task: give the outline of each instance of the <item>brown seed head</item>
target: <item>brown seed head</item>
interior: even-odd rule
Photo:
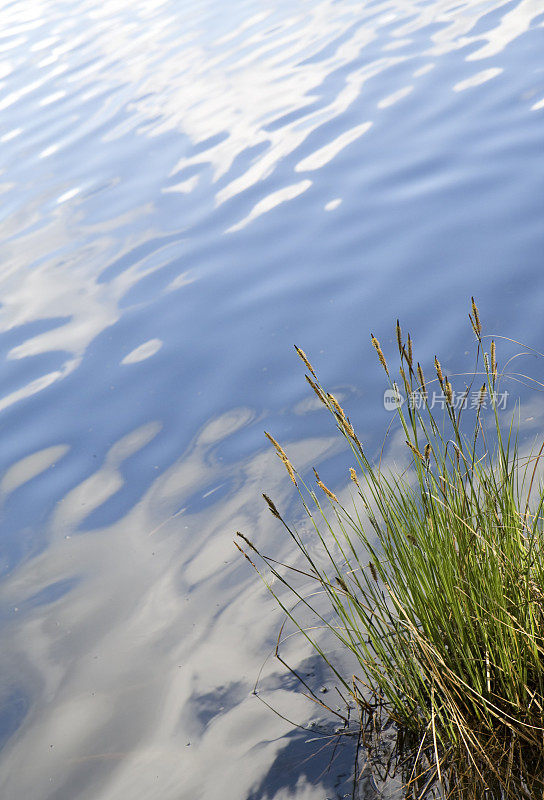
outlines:
[[[417,373],[420,386],[421,390],[424,395],[428,395],[427,394],[425,379],[420,365],[418,361],[417,369]]]
[[[443,376],[441,366],[437,356],[435,356],[435,360],[434,361],[435,367],[437,374],[438,379],[441,386],[443,389]]]
[[[402,342],[402,334],[399,320],[397,319],[396,329],[397,341],[400,356],[401,355],[402,356],[403,345]]]
[[[399,367],[399,373],[403,380],[405,390],[408,395],[411,394],[411,385],[406,375],[404,368],[402,367],[403,366]],[[394,383],[394,387],[398,392],[398,388],[396,384],[397,383]]]
[[[307,368],[317,381],[317,376],[307,356],[303,350],[295,345],[294,346],[296,351],[299,356]]]
[[[287,455],[281,446],[274,438],[271,434],[264,430],[265,435],[275,448],[278,455],[283,459],[287,459]]]
[[[241,546],[238,543],[234,538],[233,543],[233,544],[252,566],[252,567],[258,571],[258,569],[256,565]]]
[[[353,427],[347,418],[345,418],[344,421],[344,427],[345,431],[350,438],[354,439],[356,438],[354,429]]]
[[[378,355],[381,364],[388,375],[389,375],[387,364],[384,356],[379,342],[373,334],[371,334],[371,341]]]
[[[407,340],[407,359],[410,369],[412,368],[413,362],[412,341],[410,336],[408,333]]]
[[[341,589],[347,593],[349,593],[348,587],[347,586],[345,582],[342,578],[337,576],[335,580],[341,588]]]
[[[329,498],[331,500],[337,503],[338,503],[338,500],[335,494],[327,488],[325,484],[324,485],[322,481],[319,481],[318,484],[320,487]]]
[[[355,432],[344,411],[334,396],[330,393],[328,393],[327,396],[334,409],[336,415],[339,422],[344,429],[348,436],[353,437],[355,436]]]
[[[330,499],[338,504],[338,500],[334,493],[327,488],[325,484],[321,480],[315,468],[313,470],[315,475],[317,484]]]
[[[272,435],[265,431],[265,435],[274,446],[276,451],[276,453],[284,465],[291,479],[295,486],[297,486],[294,469],[287,455],[281,446],[272,436]]]
[[[345,418],[345,413],[341,406],[339,404],[336,398],[330,393],[327,394],[327,395],[337,414],[339,416],[342,418]]]
[[[369,561],[368,565],[372,576],[375,581],[378,582],[378,577],[376,569],[374,563],[371,561]]]
[[[496,346],[494,340],[492,340],[491,345],[490,351],[491,355],[491,368],[494,380],[495,379],[496,381],[497,373],[496,350]]]
[[[425,461],[427,461],[427,463],[430,459],[432,448],[430,443],[425,444],[424,453]]]
[[[273,501],[264,493],[263,492],[263,497],[268,505],[270,512],[277,518],[281,520],[281,516],[278,511]]]
[[[324,485],[322,481],[318,481],[318,484],[320,487],[329,498],[330,499],[338,504],[338,500],[334,493],[327,488],[325,484]]]
[[[484,381],[480,390],[478,401],[478,410],[480,409],[485,399],[486,395],[486,385]]]
[[[476,334],[479,339],[481,336],[481,324],[478,309],[475,303],[474,297],[471,298],[472,303],[473,321],[473,327]]]
[[[245,535],[238,531],[237,530],[236,535],[236,536],[240,537],[254,552],[258,553],[257,549],[251,541]]]
[[[357,476],[355,469],[351,467],[349,470],[351,479],[358,487],[359,485],[359,484]]]
[[[453,392],[451,384],[446,376],[444,387],[444,391],[446,398],[447,403],[451,406],[453,401]]]
[[[407,440],[406,439],[406,443],[414,455],[422,461],[426,460],[425,459],[423,455],[420,452],[412,443]]]
[[[296,480],[294,468],[290,462],[287,458],[281,458],[282,462],[284,465],[294,485],[296,486],[298,485]]]
[[[326,400],[323,392],[311,378],[307,375],[304,376],[312,388],[320,401],[325,405],[328,405]]]

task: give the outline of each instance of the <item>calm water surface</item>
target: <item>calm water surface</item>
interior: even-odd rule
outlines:
[[[397,315],[411,330],[424,366],[437,351],[450,372],[465,370],[471,337],[465,322],[469,297],[476,294],[487,328],[542,348],[544,209],[544,6],[541,0],[385,0],[381,2],[213,0],[21,0],[0,3],[0,359],[0,576],[0,796],[6,800],[321,800],[351,796],[350,757],[282,720],[250,693],[282,622],[273,601],[232,547],[232,533],[241,529],[279,557],[289,557],[289,546],[259,499],[264,488],[286,509],[293,500],[290,482],[262,436],[265,427],[284,443],[301,470],[318,463],[326,483],[341,491],[350,461],[342,456],[332,426],[310,397],[292,343],[307,349],[327,386],[339,395],[371,450],[378,447],[389,418],[382,405],[383,380],[367,337],[372,330],[388,349]],[[263,696],[280,712],[302,725],[323,717],[271,657],[263,666]],[[328,681],[296,638],[286,647],[318,687]]]

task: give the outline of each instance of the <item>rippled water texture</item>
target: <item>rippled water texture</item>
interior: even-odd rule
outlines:
[[[289,545],[260,500],[263,488],[287,509],[293,498],[288,478],[264,441],[263,427],[274,432],[303,471],[318,463],[329,486],[342,490],[349,459],[343,458],[333,428],[308,393],[292,343],[307,349],[328,387],[338,393],[371,450],[378,447],[389,418],[382,405],[383,380],[367,338],[371,329],[388,349],[397,315],[411,328],[424,366],[438,350],[450,372],[466,370],[471,338],[466,325],[467,299],[475,293],[488,328],[543,348],[544,9],[541,0],[332,2],[149,0],[1,2],[0,25],[0,359],[0,538],[0,795],[7,800],[275,800],[340,798],[351,792],[349,751],[325,771],[332,753],[280,718],[250,694],[262,664],[266,700],[297,723],[321,716],[271,654],[281,620],[273,601],[230,542],[237,528],[258,540],[270,553],[289,558]],[[328,680],[303,646],[292,639],[289,654],[318,686]]]

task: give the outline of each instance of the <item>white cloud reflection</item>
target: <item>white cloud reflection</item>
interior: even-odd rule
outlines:
[[[541,11],[539,0],[523,0],[503,12],[501,2],[442,0],[431,4],[414,1],[365,7],[358,2],[323,0],[298,8],[278,3],[256,13],[254,4],[232,4],[231,13],[216,26],[213,2],[186,16],[180,31],[180,8],[171,0],[160,3],[86,0],[77,6],[77,14],[60,13],[52,0],[41,0],[31,8],[15,3],[3,9],[0,31],[3,35],[0,74],[7,84],[0,105],[5,110],[41,103],[45,113],[54,113],[54,106],[66,106],[66,126],[53,125],[51,137],[36,140],[34,159],[62,159],[65,150],[92,135],[95,151],[129,133],[153,138],[171,131],[179,135],[178,155],[147,205],[111,217],[100,225],[100,233],[85,222],[85,195],[97,180],[92,170],[83,182],[65,175],[57,185],[51,182],[56,214],[52,214],[38,191],[8,217],[1,231],[4,244],[0,330],[69,312],[71,320],[12,349],[11,359],[66,349],[70,353],[60,370],[49,371],[4,399],[4,407],[72,373],[92,339],[119,319],[121,298],[148,270],[132,268],[115,280],[98,285],[96,278],[103,266],[138,242],[118,243],[123,217],[144,218],[160,195],[183,200],[199,187],[217,207],[235,200],[238,218],[225,224],[225,231],[234,232],[308,190],[310,181],[296,181],[299,172],[324,170],[338,153],[377,123],[382,110],[417,90],[417,82],[406,86],[406,77],[421,78],[447,53],[469,47],[466,61],[493,59],[531,27]],[[383,79],[384,95],[371,104],[377,118],[369,120],[366,89],[375,78],[394,70],[395,79]],[[445,89],[460,91],[493,78],[503,69],[495,64]],[[433,61],[413,70],[413,40],[420,35],[419,53]],[[5,145],[20,139],[25,129],[15,125],[1,136]],[[483,32],[474,32],[484,15],[490,26]],[[9,82],[23,64],[26,79]],[[248,202],[240,196],[258,186]],[[310,140],[312,149],[297,153]],[[83,105],[97,99],[90,111]]]
[[[271,766],[290,728],[251,695],[252,686],[277,633],[280,616],[270,595],[233,547],[231,539],[236,528],[256,534],[279,554],[286,551],[287,539],[257,499],[264,482],[283,506],[292,490],[273,452],[262,453],[226,467],[213,459],[213,447],[254,418],[245,408],[210,421],[176,463],[158,478],[125,518],[111,526],[78,534],[77,529],[86,516],[123,483],[117,466],[157,434],[158,426],[146,425],[113,445],[104,465],[66,496],[49,523],[50,543],[46,550],[17,569],[0,586],[2,607],[21,609],[3,634],[0,661],[4,665],[16,658],[33,700],[27,719],[1,754],[0,789],[2,796],[42,800],[73,797],[106,800],[127,796],[175,800],[216,797],[219,785],[223,800],[240,800]],[[205,485],[235,477],[239,488],[201,511],[176,512]],[[288,450],[303,469],[338,449],[337,438],[294,442]],[[206,727],[198,720],[196,699],[222,687],[238,687]],[[298,692],[277,690],[269,698],[296,719],[307,720],[315,710]],[[76,577],[79,582],[62,599],[25,609],[27,599],[56,582]],[[60,448],[41,455],[41,467],[64,451]],[[278,671],[273,659],[265,665],[265,677]],[[300,659],[308,650],[302,643],[293,643]]]

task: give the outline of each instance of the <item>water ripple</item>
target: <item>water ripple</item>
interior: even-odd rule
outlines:
[[[542,4],[534,0],[316,0],[232,1],[226,15],[216,0],[38,0],[0,3],[0,352],[3,379],[0,389],[1,623],[0,794],[37,800],[187,799],[222,798],[341,796],[345,775],[319,776],[321,769],[288,774],[289,753],[301,755],[287,725],[258,704],[250,692],[266,652],[274,646],[278,619],[271,599],[233,552],[231,536],[237,528],[259,538],[279,557],[290,558],[288,547],[257,499],[265,488],[289,511],[292,485],[263,443],[264,426],[282,440],[303,472],[318,462],[337,491],[344,492],[345,467],[319,407],[305,392],[292,342],[312,352],[328,386],[342,399],[370,450],[378,453],[389,418],[383,408],[381,377],[362,338],[374,329],[388,348],[386,321],[405,315],[425,364],[439,351],[450,374],[467,372],[466,297],[477,294],[488,326],[534,344],[542,334],[542,139],[543,135]],[[303,721],[313,714],[292,684],[267,660],[263,676],[274,705]],[[293,663],[304,663],[309,653],[293,641]]]

